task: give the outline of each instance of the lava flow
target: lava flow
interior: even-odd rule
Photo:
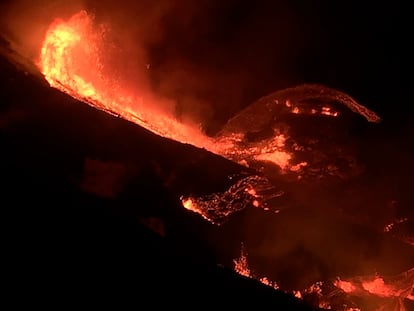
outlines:
[[[260,99],[230,120],[215,137],[210,137],[201,132],[197,127],[181,123],[170,113],[157,107],[157,100],[150,96],[146,97],[144,90],[141,94],[138,85],[132,90],[114,77],[107,53],[110,28],[105,25],[98,25],[87,12],[81,11],[67,20],[58,19],[51,24],[46,34],[41,50],[38,66],[50,85],[94,107],[139,125],[160,136],[202,148],[242,165],[257,167],[257,163],[270,164],[277,167],[281,174],[288,173],[298,179],[350,174],[358,169],[353,160],[341,146],[326,147],[322,153],[318,148],[318,144],[331,143],[329,131],[324,129],[316,134],[318,141],[309,135],[300,140],[286,123],[279,121],[285,116],[292,120],[299,115],[331,120],[342,115],[344,107],[361,116],[370,122],[379,122],[380,118],[375,113],[360,105],[348,95],[335,90],[317,85],[306,85],[282,90]],[[202,197],[182,197],[183,206],[187,209],[198,213],[211,222],[219,224],[232,213],[249,206],[265,208],[266,201],[282,195],[282,191],[275,188],[267,178],[258,174],[237,180],[227,191]],[[334,284],[336,288],[350,295],[369,295],[398,300],[413,299],[413,269],[401,277],[401,282],[392,281],[388,283],[379,277],[369,279],[337,280]],[[278,289],[278,284],[265,278],[255,277],[248,267],[246,255],[242,253],[241,259],[235,262],[237,271],[241,274],[259,279],[263,283]],[[301,296],[307,293],[320,293],[320,285],[316,285],[309,289],[296,293]]]
[[[205,147],[209,145],[209,139],[193,128],[180,123],[171,115],[155,107],[154,103],[144,102],[144,97],[136,95],[136,91],[127,90],[115,79],[111,78],[112,74],[108,64],[102,60],[109,45],[106,39],[109,29],[103,25],[95,25],[94,20],[85,10],[73,15],[69,20],[56,19],[50,26],[43,43],[38,64],[47,81],[52,86],[96,108],[121,117],[137,124],[159,135],[185,143],[189,143],[198,147]]]
[[[322,281],[317,282],[307,288],[293,291],[292,294],[298,298],[304,299],[307,296],[312,296],[315,306],[324,309],[332,309],[331,302],[336,300],[342,305],[341,310],[346,311],[363,311],[352,303],[352,297],[364,298],[368,299],[375,297],[374,304],[378,303],[378,307],[374,310],[395,311],[406,311],[404,304],[405,299],[414,301],[414,268],[397,275],[385,278],[378,275],[368,276],[360,276],[347,280],[342,280],[338,278],[331,283],[334,287],[340,290],[339,292],[330,286],[326,286]],[[261,283],[274,288],[282,290],[277,283],[265,277],[261,277],[256,275],[249,266],[248,262],[247,253],[242,245],[240,257],[233,260],[234,266],[234,270],[242,276],[259,280]],[[341,297],[341,293],[345,293],[347,299],[351,298],[348,302]]]
[[[355,166],[352,162],[341,168],[336,165],[330,154],[321,159],[321,153],[314,147],[315,141],[303,142],[292,136],[288,128],[281,129],[279,124],[272,124],[270,135],[257,139],[257,133],[263,132],[263,128],[287,115],[295,116],[300,115],[324,118],[336,118],[342,113],[330,103],[336,103],[362,116],[371,122],[379,122],[379,117],[344,93],[319,85],[305,85],[276,92],[260,99],[229,121],[215,137],[208,136],[201,132],[197,126],[192,126],[179,122],[172,113],[160,108],[154,96],[145,96],[152,92],[140,90],[140,85],[128,88],[117,78],[115,66],[111,61],[113,44],[110,26],[96,23],[93,17],[85,11],[81,11],[67,20],[57,19],[49,27],[42,46],[38,66],[50,85],[94,107],[137,124],[158,135],[204,149],[242,165],[256,167],[269,163],[277,167],[281,174],[288,173],[299,179],[308,176],[328,174],[334,175],[352,171]],[[233,206],[226,203],[218,215],[208,215],[206,210],[216,210],[218,203],[222,206],[229,192],[240,194],[240,198],[244,203],[239,209],[251,205],[265,208],[265,199],[279,196],[281,190],[267,191],[273,187],[264,177],[255,176],[238,182],[229,191],[202,198],[183,198],[183,204],[187,209],[197,212],[210,221],[218,223],[217,219],[235,212]],[[258,187],[267,189],[265,198],[260,195]],[[303,150],[315,150],[315,155],[310,153],[304,157]],[[243,188],[247,184],[248,189],[252,188],[255,195]],[[339,162],[347,162],[347,155]],[[259,112],[252,115],[252,109]],[[120,56],[115,53],[114,58]]]
[[[59,19],[55,20],[49,28],[43,43],[40,56],[39,67],[50,85],[96,108],[121,117],[145,128],[160,136],[206,149],[216,154],[238,161],[252,153],[251,149],[245,148],[241,150],[236,147],[237,138],[230,136],[218,139],[214,139],[205,135],[195,127],[181,123],[171,114],[156,108],[157,102],[148,102],[141,96],[136,95],[137,92],[125,88],[111,77],[110,64],[101,60],[109,44],[106,39],[109,28],[103,25],[95,25],[93,17],[85,11],[81,11],[66,21]],[[271,161],[283,168],[287,166],[291,156],[278,145],[254,151],[250,156]]]
[[[56,19],[50,26],[44,40],[38,64],[47,81],[52,86],[94,107],[133,122],[149,130],[158,135],[202,148],[234,160],[234,155],[239,154],[245,158],[247,150],[237,150],[235,137],[229,136],[224,139],[214,139],[203,134],[197,128],[180,123],[173,115],[156,108],[157,102],[148,102],[141,96],[136,95],[137,91],[133,91],[125,88],[112,78],[110,64],[102,60],[110,43],[105,41],[110,28],[104,25],[95,25],[93,17],[84,10],[72,16],[69,20]],[[267,149],[254,156],[272,160],[281,167],[286,167],[290,157],[287,152],[273,148]]]
[[[210,137],[201,132],[197,127],[181,123],[170,113],[157,108],[157,100],[145,97],[139,90],[139,84],[132,90],[122,85],[114,76],[108,56],[111,45],[109,26],[96,23],[93,17],[85,11],[81,11],[67,20],[57,19],[49,27],[42,46],[38,66],[50,85],[94,107],[133,122],[160,136],[199,147],[241,164],[248,166],[250,162],[270,162],[285,171],[298,173],[310,164],[295,158],[294,153],[301,148],[288,133],[281,133],[280,129],[274,127],[272,136],[253,143],[247,139],[248,134],[234,127],[236,123],[243,124],[243,116],[232,118],[216,137]],[[265,108],[269,111],[261,111],[263,116],[272,117],[283,108],[291,114],[311,115],[333,118],[339,116],[340,112],[330,106],[329,102],[335,102],[361,115],[371,122],[377,122],[381,119],[373,112],[355,102],[350,96],[335,90],[317,85],[305,85],[280,91],[260,99],[258,103],[265,102]],[[245,128],[261,126],[260,118],[251,118],[247,109],[250,125]],[[321,99],[324,104],[315,106],[308,103]]]
[[[113,77],[110,62],[102,59],[108,59],[108,46],[112,46],[108,40],[110,30],[108,26],[96,24],[92,16],[84,10],[72,16],[69,20],[56,19],[50,26],[46,34],[41,50],[38,66],[50,85],[96,108],[125,119],[141,126],[160,136],[196,146],[202,148],[231,160],[242,164],[249,159],[261,159],[271,161],[282,168],[288,167],[291,157],[287,151],[283,150],[283,136],[259,148],[246,147],[239,144],[238,136],[230,135],[213,138],[202,133],[198,128],[180,123],[172,114],[157,108],[156,100],[147,100],[142,96],[137,96],[139,85],[133,90],[126,88]],[[183,199],[184,207],[200,214],[205,218],[219,224],[218,219],[235,212],[229,204],[216,215],[208,215],[206,211],[212,208],[194,208],[196,201],[203,206],[216,206],[220,199],[221,194],[216,194],[211,198],[189,198]],[[256,181],[263,185],[263,177],[254,176],[241,181],[228,191],[240,193],[239,189],[247,184],[252,188],[256,187]],[[250,195],[242,190],[246,203],[239,208],[243,208],[249,204],[258,205],[257,196]]]

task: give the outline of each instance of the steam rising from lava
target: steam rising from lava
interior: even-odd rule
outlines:
[[[158,109],[161,99],[150,96],[145,88],[140,92],[140,85],[136,86],[134,90],[126,89],[119,78],[113,75],[115,70],[112,65],[107,59],[116,57],[116,51],[111,53],[111,31],[108,25],[94,23],[93,17],[85,11],[81,11],[66,21],[58,19],[49,27],[41,51],[39,66],[49,84],[97,108],[122,117],[138,124],[161,136],[200,147],[239,162],[246,161],[250,159],[270,161],[282,168],[289,167],[294,171],[307,164],[296,163],[299,167],[290,167],[289,162],[292,157],[284,148],[285,136],[281,135],[272,136],[270,140],[266,140],[266,146],[250,148],[239,147],[239,142],[244,139],[243,133],[234,129],[234,117],[215,141],[203,134],[197,129],[178,122],[170,112]],[[284,105],[290,109],[292,114],[303,113],[310,113],[315,115],[338,116],[339,112],[331,112],[332,108],[324,105],[320,110],[312,108],[308,112],[306,107],[299,108],[302,102],[313,98],[339,102],[373,122],[380,121],[375,113],[358,104],[347,95],[334,90],[317,86],[304,86],[294,89],[290,89],[283,92],[274,94],[260,101],[267,105],[272,113],[279,104]],[[295,106],[291,108],[291,99]],[[251,118],[250,123],[256,124]]]
[[[114,77],[115,68],[105,60],[111,52],[110,30],[104,25],[95,25],[93,18],[84,11],[80,11],[67,21],[58,19],[49,28],[41,50],[39,65],[49,84],[97,108],[124,118],[140,125],[161,136],[177,140],[186,143],[190,143],[200,147],[208,144],[208,139],[195,129],[177,122],[169,112],[159,108],[161,100],[154,99],[145,88],[138,91],[142,86],[137,85],[135,90],[125,89],[121,81]],[[158,105],[153,105],[156,100]]]
[[[160,136],[199,147],[243,165],[257,168],[269,163],[277,167],[281,173],[289,173],[301,178],[317,174],[321,176],[343,174],[356,165],[346,160],[342,160],[345,164],[340,167],[336,164],[329,162],[330,153],[322,157],[313,140],[301,141],[297,139],[290,128],[280,124],[279,119],[284,116],[307,115],[320,118],[335,118],[341,115],[345,109],[361,115],[371,122],[378,122],[380,119],[375,113],[360,105],[348,95],[320,85],[304,85],[276,92],[261,99],[230,120],[215,137],[207,136],[196,126],[179,122],[173,112],[174,105],[164,99],[154,95],[145,83],[145,73],[143,79],[134,79],[135,85],[126,84],[132,77],[123,77],[117,68],[120,63],[115,61],[122,56],[122,49],[114,44],[117,34],[113,33],[110,25],[96,22],[93,16],[82,10],[67,20],[57,19],[50,26],[44,39],[38,64],[49,84],[94,107],[133,122]],[[274,188],[265,177],[254,176],[237,182],[228,192],[203,198],[185,198],[183,202],[186,207],[201,214],[206,218],[216,223],[224,215],[228,215],[249,205],[265,207],[268,200],[280,195],[280,190]],[[235,208],[233,204],[224,204],[224,208],[214,208],[226,201],[229,194],[244,204]],[[222,216],[211,217],[204,212],[212,209]],[[261,189],[266,189],[266,196],[262,193]],[[302,155],[307,152],[308,158]]]

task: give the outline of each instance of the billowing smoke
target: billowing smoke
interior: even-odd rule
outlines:
[[[215,133],[224,122],[242,107],[270,92],[292,84],[296,72],[295,65],[306,41],[305,27],[312,28],[308,21],[302,20],[297,10],[281,2],[270,5],[249,4],[241,1],[131,1],[127,2],[86,0],[73,1],[47,0],[33,2],[25,0],[5,2],[2,11],[2,27],[18,52],[29,59],[37,60],[41,43],[48,26],[57,17],[66,19],[83,9],[96,17],[96,23],[109,24],[113,46],[118,50],[116,55],[108,53],[114,70],[113,74],[129,89],[139,86],[141,91],[146,88],[146,96],[155,96],[163,107],[167,107],[182,121],[201,125],[207,133]]]

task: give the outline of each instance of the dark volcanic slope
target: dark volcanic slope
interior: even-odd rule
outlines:
[[[34,301],[51,302],[58,298],[61,304],[68,298],[72,303],[88,296],[89,300],[106,301],[122,291],[125,299],[132,298],[135,307],[148,303],[152,306],[187,307],[201,304],[210,307],[226,304],[237,307],[250,303],[260,306],[273,307],[279,310],[306,310],[311,309],[295,298],[216,266],[206,238],[213,227],[181,207],[176,195],[180,193],[204,192],[226,189],[226,175],[243,172],[239,166],[201,150],[158,137],[135,125],[92,108],[48,87],[46,82],[16,66],[5,57],[0,56],[0,82],[1,88],[0,125],[2,196],[2,210],[6,233],[6,268],[11,274],[9,286],[12,292],[30,303]]]

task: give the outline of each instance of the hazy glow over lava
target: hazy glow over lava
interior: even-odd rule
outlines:
[[[172,114],[157,107],[157,103],[152,99],[147,99],[139,91],[139,85],[133,90],[127,88],[111,76],[111,64],[103,60],[106,48],[106,34],[111,31],[107,26],[96,24],[93,18],[84,10],[65,20],[58,19],[50,25],[42,46],[38,65],[50,85],[94,107],[137,124],[160,136],[202,148],[235,162],[248,166],[251,161],[270,162],[280,168],[282,173],[287,172],[301,176],[302,169],[314,170],[308,162],[295,159],[295,152],[304,148],[296,143],[286,143],[290,138],[288,133],[282,133],[275,128],[272,136],[255,143],[246,142],[246,134],[232,130],[216,137],[210,137],[201,132],[197,127],[180,123]],[[215,218],[224,218],[235,211],[232,200],[241,200],[255,207],[264,206],[262,202],[268,198],[261,195],[259,189],[261,184],[263,190],[268,190],[269,184],[265,178],[257,176],[250,176],[237,182],[224,194],[214,194],[206,198],[182,198],[183,206],[187,209],[198,213],[208,220],[214,222]],[[384,282],[382,278],[376,277],[359,282],[352,280],[344,281],[338,280],[333,284],[350,295],[358,291],[381,297],[403,299],[414,299],[412,294],[404,287],[398,288]],[[301,104],[301,98],[291,100],[291,90],[281,92],[278,96],[286,99],[279,101],[264,97],[272,106],[269,111],[274,111],[276,106],[285,109],[294,115],[299,114],[332,118],[340,117],[340,112],[329,106],[311,107]],[[379,118],[375,113],[358,104],[343,93],[304,87],[303,96],[324,96],[342,102],[351,110],[363,116],[370,122],[378,122]],[[241,274],[252,278],[252,274],[247,264],[247,255],[242,252],[240,260],[235,260],[235,269]],[[278,288],[275,283],[264,277],[258,279],[265,284]],[[210,215],[215,206],[225,206],[222,210],[213,210],[218,215]],[[281,192],[272,191],[269,197],[281,196]],[[414,279],[411,269],[407,274],[409,279]],[[229,197],[233,198],[224,202],[223,198]],[[312,286],[312,291],[320,288]],[[231,119],[228,128],[232,128]]]
[[[271,161],[282,168],[289,168],[292,155],[280,145],[281,136],[275,138],[275,144],[259,149],[240,149],[236,146],[237,138],[230,135],[224,138],[214,139],[205,135],[196,127],[183,124],[178,121],[171,114],[156,108],[157,103],[146,102],[143,97],[137,95],[138,91],[126,89],[116,81],[111,80],[109,65],[101,61],[105,48],[105,34],[110,30],[102,25],[95,25],[93,18],[83,10],[66,21],[58,19],[49,27],[44,40],[38,65],[50,85],[94,107],[129,120],[161,136],[206,149],[214,153],[230,159],[250,157],[259,160]]]
[[[180,123],[172,116],[166,112],[156,108],[152,103],[145,102],[142,96],[137,95],[138,91],[125,89],[116,79],[111,79],[110,66],[102,61],[102,56],[105,52],[105,36],[108,29],[102,25],[95,25],[93,18],[83,10],[66,21],[58,19],[49,27],[44,40],[38,65],[50,85],[96,108],[121,117],[137,124],[161,136],[200,147],[208,147],[211,143],[209,139],[195,128],[190,127]]]

